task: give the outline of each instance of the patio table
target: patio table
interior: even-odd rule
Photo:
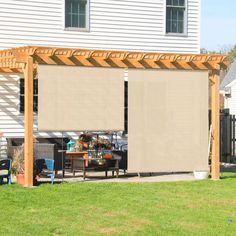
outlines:
[[[86,174],[86,172],[91,171],[95,171],[95,172],[99,171],[99,172],[103,171],[105,172],[105,176],[107,177],[108,171],[112,171],[112,175],[114,176],[114,172],[116,172],[116,176],[118,179],[119,171],[119,164],[120,158],[89,158],[87,157],[83,158],[79,157],[81,158],[74,158],[73,161],[73,174],[75,177],[75,172],[78,171],[82,171],[83,173],[83,177],[85,180]]]
[[[82,151],[78,152],[65,152],[65,156],[66,160],[69,160],[70,169],[74,176],[74,162],[75,158],[78,158],[83,159],[87,157],[88,157],[88,152],[86,151]],[[63,176],[64,176],[65,168],[64,168],[63,172]]]

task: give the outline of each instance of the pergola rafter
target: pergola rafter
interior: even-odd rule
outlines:
[[[0,73],[24,73],[25,77],[25,172],[26,186],[33,186],[33,96],[33,80],[34,76],[37,72],[37,64],[78,66],[97,67],[135,68],[146,69],[187,70],[208,70],[211,83],[212,99],[212,179],[219,179],[220,174],[219,153],[219,83],[220,85],[219,73],[221,69],[226,69],[230,63],[229,59],[226,55],[214,54],[178,54],[170,53],[138,52],[118,51],[98,50],[80,49],[64,48],[44,47],[29,46],[0,51]]]
[[[84,49],[57,48],[41,47],[34,47],[23,47],[0,51],[0,68],[21,68],[20,63],[25,63],[28,56],[33,57],[35,64],[62,65],[90,66],[103,67],[135,68],[152,69],[173,69],[196,70],[218,70],[221,68],[226,68],[229,63],[228,57],[224,55],[192,54],[182,54],[160,53],[129,52],[121,51],[90,50]]]

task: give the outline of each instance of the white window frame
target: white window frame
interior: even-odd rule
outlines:
[[[66,31],[77,31],[88,32],[90,29],[90,0],[87,0],[86,11],[86,26],[85,28],[73,27],[66,27],[66,21],[65,23],[66,17],[65,18],[66,12],[66,1],[68,0],[63,0],[63,14],[62,21],[63,29]]]
[[[25,91],[25,86],[24,82],[25,78],[24,77],[20,77],[18,80],[18,92],[19,90],[18,95],[18,115],[22,115],[23,116],[25,112],[25,106],[23,109],[23,112],[21,109],[22,104],[21,103],[21,98],[22,96],[24,100],[25,98],[25,94],[21,94],[20,87],[22,82],[23,84],[24,89]],[[34,87],[36,80],[37,82],[37,93],[35,93],[35,88],[33,88],[33,106],[35,101],[35,97],[38,97],[38,78],[33,80],[33,85]],[[36,115],[38,114],[38,98],[37,101],[37,112],[34,108],[34,105],[33,108],[33,114]],[[24,103],[24,107],[25,105],[25,101]]]
[[[188,0],[185,0],[185,4],[184,19],[184,32],[182,33],[176,33],[168,32],[166,31],[167,21],[167,0],[165,0],[164,9],[164,34],[167,36],[174,36],[187,37],[188,33]]]

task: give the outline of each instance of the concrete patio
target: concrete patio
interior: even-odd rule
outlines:
[[[136,174],[125,174],[121,172],[119,176],[119,178],[113,177],[111,172],[108,173],[108,177],[106,179],[104,172],[90,172],[86,174],[87,179],[86,177],[85,181],[82,176],[82,173],[78,173],[74,176],[70,173],[66,173],[64,178],[62,180],[62,178],[59,172],[58,176],[55,178],[55,183],[59,183],[64,182],[64,183],[85,182],[94,182],[98,183],[98,182],[102,183],[109,182],[115,182],[119,183],[124,182],[126,183],[131,182],[129,183],[136,182],[166,182],[187,181],[191,181],[195,180],[193,173],[161,173],[143,174],[139,176]],[[50,182],[50,180],[45,178],[41,178],[40,177],[39,182],[40,183]]]
[[[73,174],[69,172],[65,172],[65,176],[63,179],[61,173],[59,172],[55,179],[54,183],[70,183],[81,182],[104,183],[108,182],[121,183],[138,183],[163,182],[167,182],[190,181],[194,181],[196,180],[193,175],[193,173],[152,173],[142,174],[139,176],[136,174],[124,174],[122,170],[119,174],[119,178],[112,176],[112,172],[108,172],[108,177],[106,178],[104,172],[89,172],[86,174],[86,178],[84,181],[82,174],[82,172],[77,172],[74,177]],[[233,164],[221,163],[221,172],[236,172],[236,164]],[[48,178],[40,178],[38,182],[41,183],[50,183],[50,179]]]

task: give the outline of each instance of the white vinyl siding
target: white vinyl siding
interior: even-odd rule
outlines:
[[[230,114],[235,115],[236,115],[236,83],[234,83],[230,88],[230,92],[231,96],[227,98],[225,98],[225,108],[229,108],[230,110]]]
[[[19,113],[19,75],[8,75],[4,74],[6,75],[0,75],[0,130],[5,134],[10,137],[15,135],[19,136],[23,136],[23,120]]]
[[[38,1],[32,0],[9,0],[5,1],[0,1],[0,49],[24,46],[28,45],[84,48],[99,49],[162,52],[189,53],[200,53],[199,35],[200,5],[200,0],[187,0],[187,16],[188,20],[187,29],[187,34],[183,37],[170,35],[166,35],[166,0],[89,0],[89,31],[69,31],[65,30],[65,0],[42,0]],[[19,113],[19,78],[23,78],[22,75],[0,75],[0,129],[4,134],[5,137],[24,137],[24,120],[22,114]],[[34,128],[35,136],[54,137],[60,137],[61,133],[37,133],[37,120],[35,117]],[[65,134],[72,136],[77,134],[69,132]]]
[[[114,0],[90,0],[89,13],[90,11],[89,24],[89,31],[67,31],[65,28],[65,0],[53,0],[49,1],[45,0],[36,1],[32,0],[9,0],[0,2],[0,31],[1,35],[0,42],[0,49],[30,45],[65,47],[75,47],[97,49],[141,51],[171,52],[182,53],[199,53],[199,32],[200,4],[199,0],[187,0],[187,7],[188,17],[187,33],[185,37],[182,37],[166,35],[166,0],[124,0],[120,1]]]
[[[24,118],[23,114],[19,112],[20,101],[19,97],[20,93],[19,80],[24,76],[19,74],[11,74],[13,75],[5,74],[0,74],[0,131],[3,132],[3,139],[0,140],[0,158],[6,157],[6,138],[13,137],[24,137]],[[38,121],[37,114],[35,114],[34,119],[34,135],[37,137],[61,137],[62,134],[59,132],[38,132]],[[66,136],[77,137],[78,134],[74,132],[65,132],[64,135]]]

